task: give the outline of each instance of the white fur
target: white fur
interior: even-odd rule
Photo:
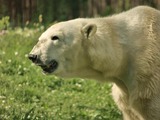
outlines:
[[[108,17],[103,18],[83,19],[81,18],[64,22],[59,23],[52,26],[41,35],[38,42],[35,46],[31,52],[31,54],[37,54],[44,63],[53,59],[57,60],[59,64],[58,69],[52,74],[58,75],[64,77],[74,77],[91,78],[96,79],[102,81],[110,81],[114,83],[112,90],[113,97],[119,108],[122,111],[124,120],[160,120],[160,12],[152,8],[145,6],[140,6],[119,14]],[[59,37],[59,41],[52,41],[51,37],[55,35]]]

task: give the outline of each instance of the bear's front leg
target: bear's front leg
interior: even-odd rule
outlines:
[[[141,119],[137,116],[130,110],[122,110],[123,118],[123,120],[144,120],[142,119]]]
[[[115,83],[112,88],[112,95],[114,100],[118,107],[121,111],[123,115],[123,120],[146,120],[142,118],[130,105],[128,101],[129,101],[128,98],[128,96],[123,92],[121,90]]]

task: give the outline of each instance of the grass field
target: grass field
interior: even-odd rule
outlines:
[[[0,120],[121,120],[121,114],[118,110],[112,99],[110,92],[111,85],[97,82],[93,80],[87,80],[78,78],[72,79],[62,79],[55,76],[46,76],[41,73],[41,69],[33,64],[27,59],[27,55],[37,40],[42,31],[35,29],[23,29],[18,28],[10,31],[6,34],[0,36]]]

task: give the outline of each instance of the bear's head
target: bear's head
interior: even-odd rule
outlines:
[[[32,50],[29,55],[29,59],[34,63],[39,66],[43,69],[44,73],[48,74],[53,73],[53,74],[65,77],[80,77],[84,76],[85,77],[92,76],[95,72],[92,68],[89,57],[87,51],[87,40],[93,37],[97,30],[97,26],[95,24],[85,23],[85,19],[83,23],[82,21],[84,20],[79,19],[78,20],[74,20],[63,22],[58,23],[52,26],[45,31],[39,38],[39,40]]]

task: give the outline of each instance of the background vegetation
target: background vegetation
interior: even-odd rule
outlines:
[[[160,8],[160,4],[159,0],[0,0],[0,120],[122,120],[121,114],[118,110],[112,99],[110,91],[111,85],[108,83],[104,84],[91,80],[87,80],[78,78],[72,79],[62,79],[55,76],[46,76],[41,73],[41,69],[30,62],[27,58],[29,52],[35,44],[41,33],[51,24],[58,21],[71,19],[79,17],[88,17],[105,16],[126,10],[138,5],[149,5],[158,9]]]
[[[160,8],[160,0],[0,0],[0,18],[5,17],[3,16],[8,16],[10,17],[10,21],[12,26],[16,26],[19,25],[24,26],[29,23],[37,22],[39,20],[37,19],[40,15],[44,19],[41,21],[44,24],[50,23],[54,21],[58,21],[71,19],[79,17],[87,17],[104,16],[127,10],[135,6],[140,5],[148,5],[158,9]]]

